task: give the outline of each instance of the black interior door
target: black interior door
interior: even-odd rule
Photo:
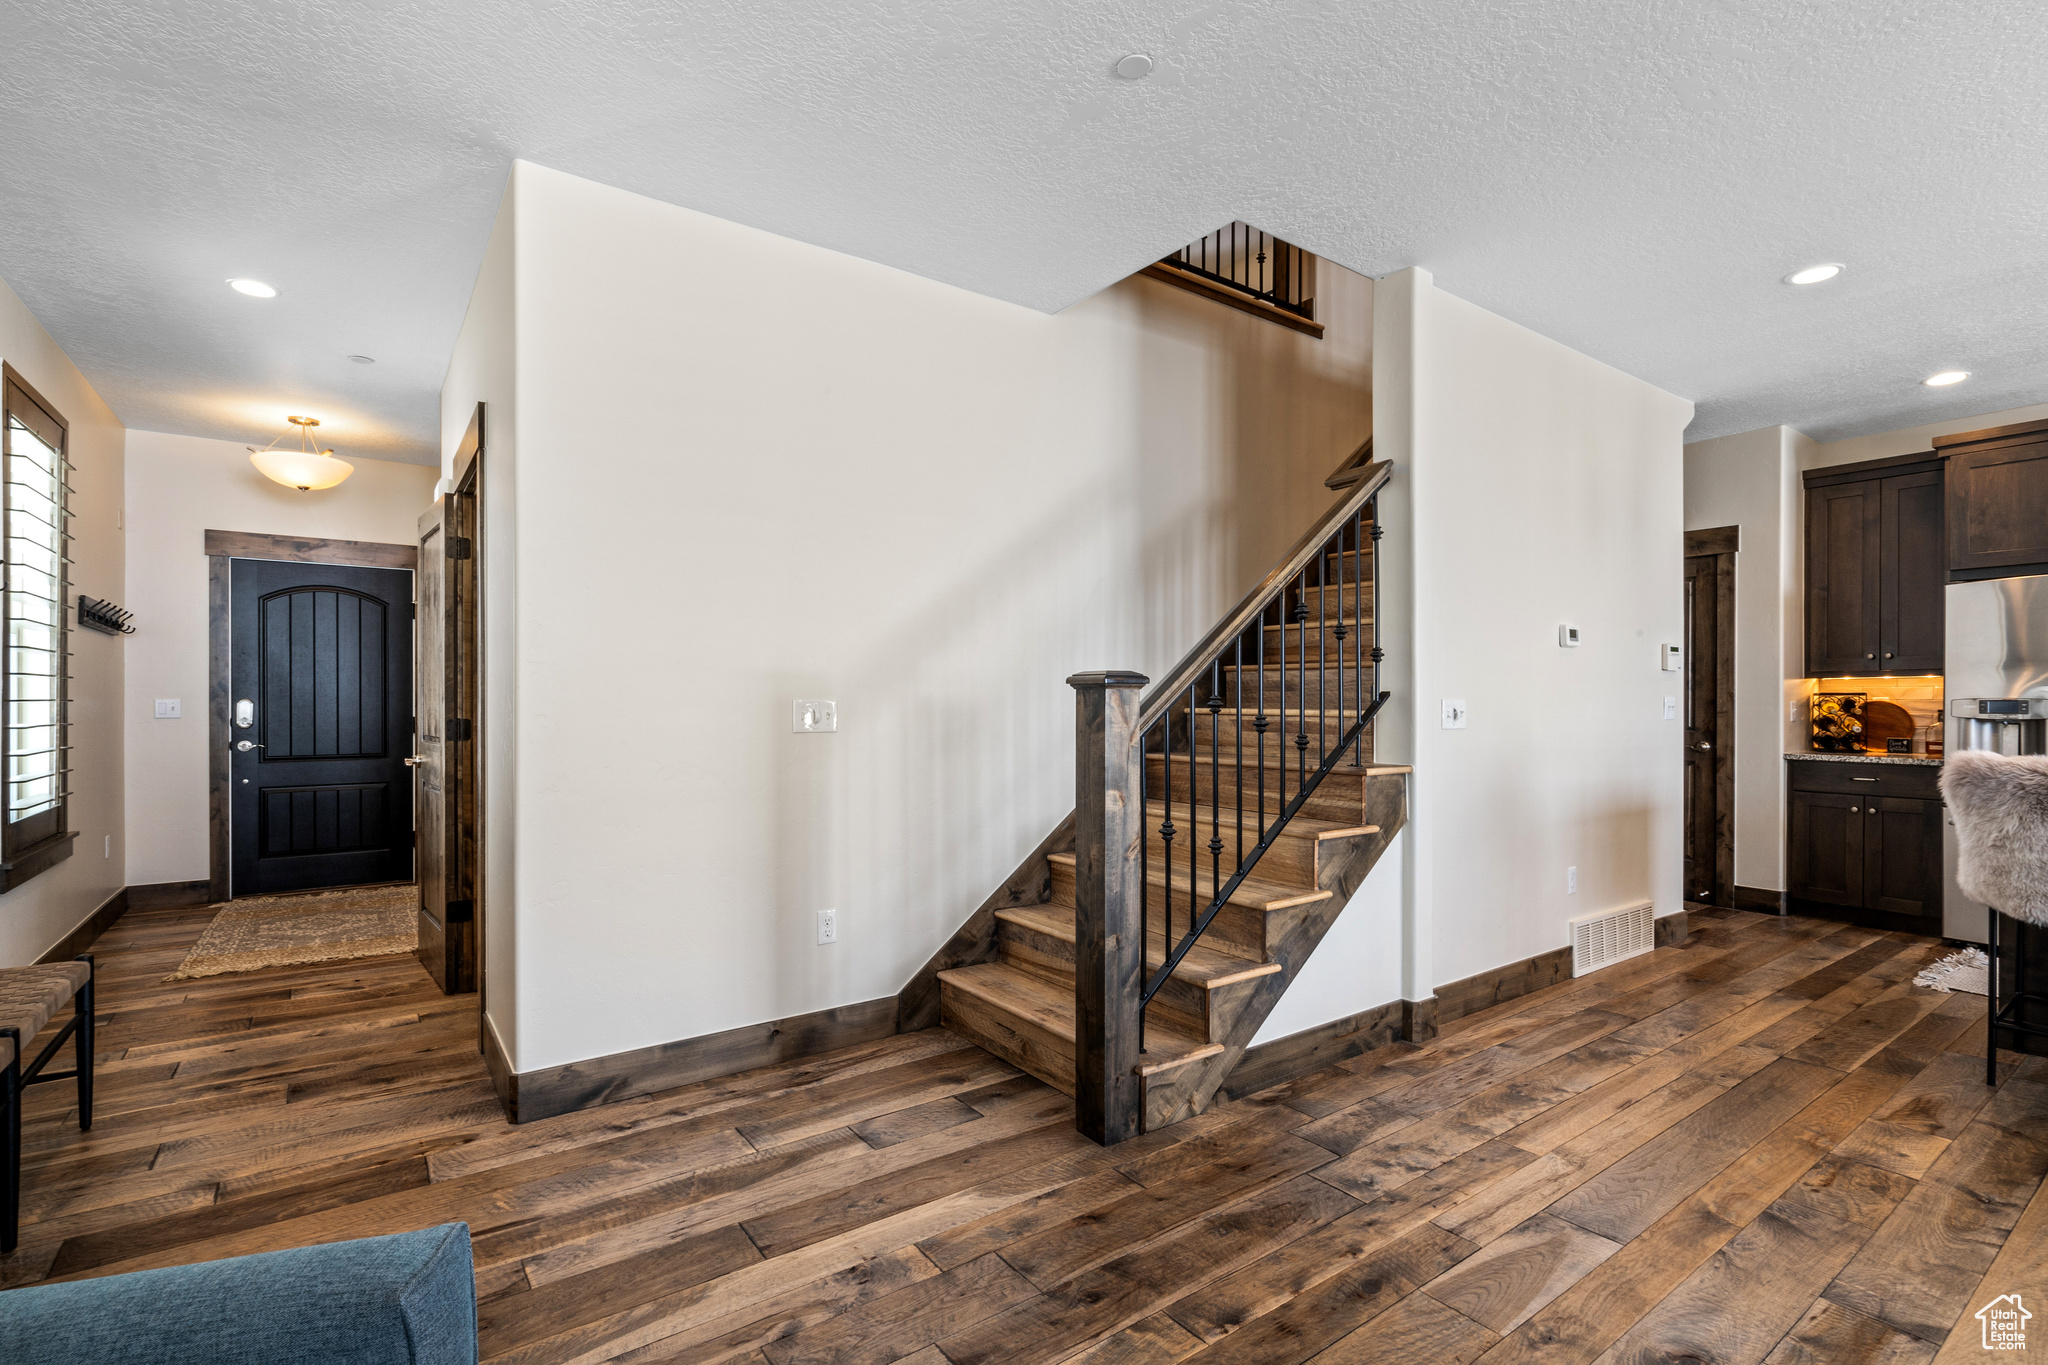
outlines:
[[[406,764],[411,738],[412,573],[406,570],[240,559],[232,563],[231,784],[233,896],[409,880],[413,874],[412,786]]]
[[[1685,895],[1688,900],[1710,904],[1726,904],[1729,889],[1719,884],[1719,846],[1724,824],[1717,791],[1717,751],[1723,737],[1719,734],[1718,655],[1717,582],[1719,566],[1718,555],[1689,556],[1685,562],[1685,763]]]

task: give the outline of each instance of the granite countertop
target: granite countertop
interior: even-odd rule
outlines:
[[[1943,761],[1941,757],[1922,754],[1898,754],[1854,752],[1789,751],[1785,753],[1786,760],[1833,762],[1855,762],[1895,764],[1940,767]]]

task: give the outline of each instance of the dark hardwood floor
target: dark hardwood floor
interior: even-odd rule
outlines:
[[[1431,1045],[1388,1047],[1109,1151],[1077,1136],[1065,1097],[938,1030],[514,1128],[502,1123],[475,1045],[474,997],[441,997],[409,957],[161,984],[206,920],[204,911],[133,912],[101,940],[102,1050],[99,1123],[80,1136],[62,1083],[31,1091],[23,1238],[0,1283],[97,1275],[466,1220],[476,1241],[483,1354],[492,1361],[952,1362],[1503,1362],[1741,1362],[1911,1365],[1980,1355],[1976,1310],[2001,1293],[2048,1304],[2048,1064],[2011,1057],[1996,1092],[1982,1085],[1982,997],[1931,993],[1910,983],[1940,944],[1826,922],[1707,911],[1687,942],[1462,1020]]]

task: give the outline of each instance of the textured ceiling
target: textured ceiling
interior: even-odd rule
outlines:
[[[518,157],[1049,311],[1071,304],[1222,222],[1246,218],[1373,276],[1421,264],[1448,290],[1699,403],[1695,439],[1784,421],[1826,439],[2048,400],[2048,279],[2040,248],[2048,199],[2048,10],[2007,0],[1896,3],[1295,0],[1278,4],[829,0],[824,3],[441,0],[226,0],[207,4],[0,0],[0,270],[131,426],[266,440],[287,410],[315,410],[341,453],[432,461],[437,390],[511,159]],[[1817,259],[1850,264],[1834,284],[1794,291],[1778,277]],[[1109,68],[1133,50],[1159,63],[1147,80],[1120,81]],[[223,287],[241,274],[270,281],[282,297],[259,303]],[[1968,384],[1930,391],[1917,380],[1946,366],[1974,371]]]

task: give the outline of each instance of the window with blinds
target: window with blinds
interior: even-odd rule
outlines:
[[[0,464],[4,464],[4,498],[0,498],[0,521],[4,521],[4,612],[7,666],[4,678],[4,783],[0,783],[0,850],[8,861],[65,833],[68,787],[67,665],[65,604],[67,597],[67,429],[62,419],[10,377],[4,388],[4,441],[0,441]]]

